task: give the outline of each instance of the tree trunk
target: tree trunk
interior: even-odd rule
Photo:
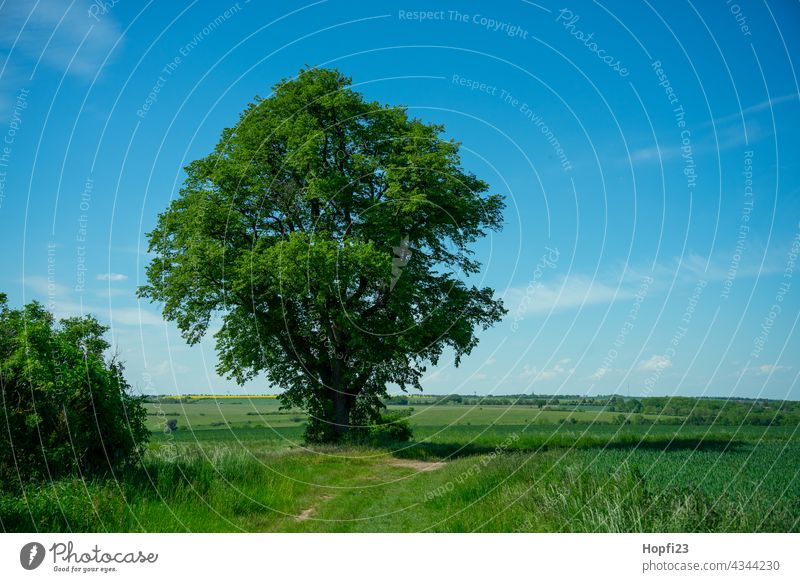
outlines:
[[[332,386],[333,408],[333,431],[339,440],[350,431],[350,407],[351,398],[344,390],[343,386]]]
[[[330,389],[332,393],[333,404],[332,427],[335,440],[341,440],[349,431],[351,427],[350,413],[354,399],[347,391],[348,387],[343,376],[342,362],[337,359],[333,363],[331,374],[331,380]]]

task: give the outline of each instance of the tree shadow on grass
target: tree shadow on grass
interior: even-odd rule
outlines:
[[[678,437],[604,439],[600,438],[576,439],[569,441],[565,439],[553,439],[549,442],[543,439],[531,442],[525,441],[504,446],[502,442],[496,444],[445,442],[426,442],[398,443],[384,445],[395,458],[425,460],[451,460],[478,455],[510,453],[526,453],[530,454],[558,450],[635,450],[662,451],[666,452],[687,450],[700,451],[735,452],[753,444],[744,440],[719,437]]]

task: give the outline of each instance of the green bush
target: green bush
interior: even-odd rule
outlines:
[[[379,419],[369,426],[369,436],[370,440],[381,442],[389,441],[394,442],[406,442],[411,440],[413,433],[407,414],[400,412],[383,412]]]
[[[123,376],[123,365],[114,357],[106,359],[105,354],[110,345],[102,338],[108,329],[91,316],[63,319],[59,322],[39,303],[33,302],[17,310],[8,308],[5,294],[0,294],[0,404],[3,409],[0,419],[0,489],[17,488],[26,482],[39,479],[52,480],[68,474],[94,475],[113,472],[137,460],[149,435],[145,425],[146,415],[141,398],[130,395],[130,388]]]
[[[352,445],[389,445],[396,442],[406,442],[412,439],[413,434],[408,417],[410,416],[413,409],[389,412],[384,410],[370,418],[361,419],[359,425],[351,428],[343,442]],[[308,438],[308,432],[305,437]]]

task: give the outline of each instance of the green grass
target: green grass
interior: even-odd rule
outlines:
[[[147,403],[148,425],[153,431],[159,431],[169,419],[177,419],[179,430],[201,431],[208,430],[228,430],[232,428],[261,428],[276,429],[302,427],[305,422],[304,413],[294,410],[280,410],[277,399],[226,398],[197,400],[186,403]],[[500,406],[420,405],[411,407],[390,405],[389,409],[409,412],[412,427],[426,429],[481,425],[551,425],[573,420],[580,423],[612,424],[617,422],[620,413],[604,412],[597,410],[543,410],[533,406]],[[646,415],[636,415],[642,419],[678,422],[683,419],[677,417]]]
[[[421,427],[417,442],[392,449],[321,447],[308,450],[298,445],[300,427],[211,429],[156,435],[141,469],[121,479],[87,482],[76,479],[26,489],[26,497],[0,496],[0,519],[6,531],[156,531],[160,532],[275,531],[800,531],[800,440],[790,427],[731,429],[669,426],[559,425],[459,425],[444,431]]]
[[[226,429],[230,426],[279,427],[303,426],[306,417],[300,411],[281,411],[277,399],[243,399],[211,399],[195,400],[185,403],[146,403],[148,414],[148,427],[155,431],[160,430],[168,419],[176,419],[180,429],[189,430]]]
[[[698,531],[703,532],[800,531],[800,435],[796,427],[716,427],[673,424],[617,424],[617,415],[594,411],[564,412],[522,407],[416,406],[411,418],[416,440],[386,448],[302,447],[303,416],[296,411],[280,411],[276,400],[221,399],[178,404],[148,404],[153,438],[140,468],[119,478],[86,482],[76,478],[26,487],[23,495],[0,492],[0,529],[7,531],[135,531],[168,532],[265,531],[546,531],[550,532],[639,531]],[[178,431],[163,433],[165,419],[178,418]],[[577,422],[563,421],[571,415]]]

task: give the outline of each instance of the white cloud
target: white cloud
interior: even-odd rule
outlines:
[[[747,119],[743,128],[741,124],[718,127],[713,131],[706,130],[690,143],[692,156],[708,155],[736,148],[771,135],[771,131],[762,124],[753,119]],[[667,162],[680,159],[684,153],[683,145],[678,143],[673,139],[659,141],[654,145],[632,149],[621,161],[624,165],[643,163]],[[719,119],[718,123],[724,123],[731,120],[731,116]],[[759,105],[745,109],[745,112],[758,110]]]
[[[637,367],[637,370],[644,371],[660,371],[672,367],[671,359],[665,356],[656,354],[646,360],[640,361]]]
[[[637,149],[630,152],[630,163],[645,162],[649,162],[674,158],[680,155],[680,149],[666,146],[655,145]]]
[[[113,323],[121,325],[163,325],[164,321],[160,315],[151,311],[139,308],[114,308],[110,310],[110,318]]]
[[[741,120],[743,115],[755,113],[765,110],[771,109],[780,104],[791,101],[796,101],[800,100],[800,94],[796,93],[779,96],[764,100],[754,105],[743,108],[740,112],[735,113],[715,119],[716,124],[723,124],[734,121]],[[710,121],[705,125],[711,125]]]
[[[54,277],[49,278],[44,276],[26,276],[20,280],[24,286],[42,297],[42,299],[50,297],[63,297],[69,293],[69,289],[65,286],[56,282]]]
[[[515,287],[508,290],[503,298],[509,309],[509,316],[513,318],[520,318],[530,314],[539,314],[596,304],[610,303],[616,300],[632,298],[634,292],[622,286],[618,288],[613,285],[578,274],[560,276],[555,282],[541,282],[531,287]]]
[[[568,357],[566,359],[561,360],[550,369],[539,370],[526,364],[519,376],[522,379],[532,378],[531,382],[536,383],[555,379],[562,376],[574,373],[575,367],[567,368],[564,365],[572,361]]]
[[[127,275],[116,273],[104,273],[97,275],[97,279],[103,281],[111,281],[113,282],[124,281],[128,279]]]
[[[740,371],[740,373],[748,373],[758,375],[768,375],[784,371],[788,371],[792,369],[790,366],[778,365],[767,364],[763,364],[763,365],[751,367],[746,368]]]
[[[515,322],[521,322],[526,317],[620,301],[628,301],[643,293],[648,296],[671,287],[674,280],[677,285],[690,291],[701,279],[707,282],[724,281],[729,275],[731,254],[721,251],[712,258],[690,252],[682,257],[675,257],[653,265],[643,265],[617,264],[598,274],[587,275],[582,273],[554,274],[553,280],[539,280],[527,286],[517,286],[508,288],[502,297],[508,311],[507,317]],[[768,249],[757,240],[752,240],[742,254],[736,273],[736,279],[759,277],[780,272],[784,269],[785,244],[773,244]]]
[[[99,306],[82,302],[80,298],[76,301],[67,287],[43,276],[27,276],[21,281],[25,287],[37,294],[40,300],[52,309],[57,318],[73,317],[92,314],[102,321],[109,322],[115,325],[135,326],[163,325],[164,321],[159,313],[140,307],[129,307]],[[110,299],[115,293],[92,291],[92,296],[100,296]],[[123,280],[127,278],[123,275],[115,275],[120,278],[113,280]]]
[[[140,326],[163,325],[165,321],[159,314],[149,310],[137,307],[126,307],[118,308],[105,306],[103,307],[71,301],[55,300],[52,304],[54,315],[58,318],[77,317],[85,315],[94,315],[101,321],[110,322],[114,325],[127,326]]]
[[[108,286],[101,289],[94,290],[93,292],[95,296],[101,299],[108,300],[114,297],[127,297],[129,298],[133,296],[133,292],[129,289],[110,287]]]
[[[156,376],[161,376],[165,375],[169,372],[170,368],[170,364],[168,360],[162,360],[158,363],[153,365],[146,366],[145,370],[149,374]]]
[[[606,367],[599,367],[591,376],[592,379],[600,379],[607,375],[609,373],[610,369]]]

